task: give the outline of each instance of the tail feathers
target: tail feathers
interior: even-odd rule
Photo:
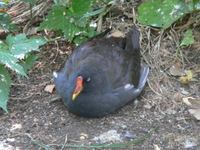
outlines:
[[[145,84],[147,81],[148,76],[149,72],[149,67],[147,66],[141,66],[140,75],[139,83],[137,88],[142,90],[144,88]]]
[[[132,30],[127,34],[126,39],[126,43],[125,50],[131,53],[138,53],[139,55],[140,49],[140,33],[137,29],[136,26],[133,26]]]

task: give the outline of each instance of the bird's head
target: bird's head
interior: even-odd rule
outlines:
[[[100,72],[91,68],[87,69],[85,68],[82,70],[78,71],[77,75],[74,75],[72,81],[73,81],[72,86],[74,87],[72,91],[71,98],[74,102],[80,94],[87,94],[91,92],[91,93],[95,93],[95,91],[99,90],[99,85],[100,87],[102,82],[99,82],[103,80],[102,74],[101,76],[99,73]]]
[[[71,99],[72,101],[76,101],[79,96],[83,94],[84,95],[91,94],[89,93],[95,94],[99,93],[107,89],[110,86],[107,86],[107,79],[105,75],[102,70],[97,67],[88,66],[86,67],[82,67],[76,70],[67,77],[66,73],[62,72],[55,72],[53,73],[55,86],[58,93],[60,95],[65,99]]]

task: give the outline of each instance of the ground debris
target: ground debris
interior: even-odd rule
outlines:
[[[197,120],[200,120],[200,99],[195,98],[191,97],[185,97],[184,99],[183,97],[183,102],[191,109],[188,110],[190,114],[194,116]]]
[[[110,130],[106,132],[105,132],[98,136],[93,138],[93,140],[97,143],[101,143],[116,142],[121,142],[122,140],[120,134],[115,130]]]
[[[196,147],[197,145],[197,139],[193,138],[187,138],[185,141],[184,146],[186,149],[190,149]]]

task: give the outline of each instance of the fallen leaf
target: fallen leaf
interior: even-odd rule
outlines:
[[[198,109],[190,109],[188,110],[190,114],[191,114],[198,120],[200,120],[200,108]]]
[[[187,70],[185,73],[185,75],[180,77],[179,79],[182,84],[188,84],[191,80],[192,82],[193,76],[193,74],[191,70]]]
[[[191,97],[185,97],[184,99],[183,97],[183,102],[188,106],[191,108],[188,110],[190,114],[194,116],[197,120],[200,120],[200,99],[195,98]]]
[[[183,97],[183,102],[189,106],[191,108],[195,109],[199,109],[200,107],[200,99],[192,97],[185,97],[184,99]]]
[[[182,76],[184,74],[182,69],[177,65],[174,65],[170,67],[169,71],[171,75],[176,76]]]
[[[88,134],[82,133],[80,135],[80,140],[84,140],[88,138]]]
[[[45,91],[49,93],[53,93],[53,91],[55,87],[55,85],[53,84],[49,85],[47,85],[44,90]]]
[[[192,97],[185,97],[182,99],[185,104],[189,106],[192,106],[191,101],[190,103],[189,99],[195,99]]]
[[[33,35],[37,33],[38,29],[37,27],[32,27],[28,29],[27,34],[28,35]]]
[[[124,33],[118,30],[117,30],[113,32],[108,36],[113,37],[124,37],[126,35]]]
[[[160,150],[159,146],[155,144],[154,145],[154,150]]]
[[[22,125],[20,124],[13,124],[11,128],[10,127],[10,131],[12,131],[17,130],[22,128]]]

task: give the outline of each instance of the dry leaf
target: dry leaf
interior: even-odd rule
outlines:
[[[196,109],[200,109],[200,99],[191,97],[186,97],[182,99],[184,103],[190,107],[191,108]]]
[[[159,146],[155,144],[154,145],[154,150],[160,150]]]
[[[33,27],[29,28],[26,34],[29,35],[35,35],[37,33],[38,29],[37,27]]]
[[[195,99],[192,97],[186,97],[182,99],[185,104],[189,106],[192,106],[191,101],[190,103],[189,99]]]
[[[185,97],[184,99],[183,97],[183,102],[191,108],[188,110],[190,114],[194,116],[197,120],[200,120],[200,100],[196,98],[190,97]]]
[[[88,138],[88,135],[84,133],[81,133],[80,136],[80,140],[84,140]]]
[[[198,109],[190,109],[188,110],[190,114],[191,114],[198,120],[200,120],[200,108]]]
[[[185,75],[180,77],[179,79],[182,84],[187,84],[192,80],[193,76],[193,74],[191,70],[187,70]]]
[[[52,93],[55,87],[55,85],[53,84],[49,85],[47,85],[44,90],[45,91],[49,93]]]
[[[179,67],[177,66],[179,65],[172,65],[174,66],[170,67],[169,71],[171,75],[176,76],[182,76],[184,74],[181,68]]]
[[[124,37],[126,35],[124,33],[118,30],[115,31],[108,36],[112,37]]]

